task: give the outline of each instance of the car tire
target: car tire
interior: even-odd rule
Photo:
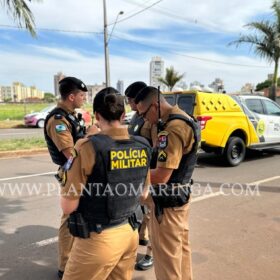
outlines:
[[[244,141],[239,137],[230,137],[224,150],[223,155],[225,161],[227,165],[232,166],[236,166],[238,165],[244,160],[246,152],[246,147]]]
[[[44,119],[40,119],[39,121],[38,119],[37,126],[39,128],[44,128],[44,121],[45,123]]]

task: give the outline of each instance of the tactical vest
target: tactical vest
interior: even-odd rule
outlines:
[[[115,140],[108,136],[99,134],[90,137],[96,155],[95,164],[92,173],[89,177],[79,204],[78,211],[88,223],[90,231],[101,232],[103,229],[126,222],[134,214],[139,203],[139,197],[142,192],[146,178],[150,159],[150,147],[148,143],[144,138],[134,136],[127,140]]]
[[[186,184],[190,182],[195,166],[197,158],[197,152],[200,142],[201,137],[200,126],[198,122],[192,116],[189,120],[189,118],[179,114],[171,114],[165,124],[165,125],[169,122],[173,120],[178,119],[185,121],[192,129],[194,134],[194,138],[195,142],[194,143],[191,151],[187,154],[183,155],[179,165],[178,169],[173,170],[173,171],[169,180],[167,183],[169,184],[173,183]]]
[[[49,120],[53,115],[57,116],[58,119],[63,117],[67,118],[66,119],[70,124],[72,128],[71,130],[71,134],[73,138],[73,142],[76,143],[77,140],[84,137],[85,133],[85,128],[80,122],[78,118],[62,109],[63,108],[55,107],[47,116],[44,125],[44,134],[45,138],[48,148],[50,154],[53,162],[56,164],[61,166],[65,164],[67,160],[63,153],[58,150],[56,146],[52,140],[47,134],[47,129],[46,131],[47,124]]]
[[[136,112],[132,118],[130,123],[128,129],[129,134],[132,135],[140,136],[140,132],[145,122],[146,121],[142,118],[144,117],[139,116],[137,112]]]

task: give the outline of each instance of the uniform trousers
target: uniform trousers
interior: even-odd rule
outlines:
[[[58,244],[59,258],[58,263],[59,261],[59,270],[64,272],[66,264],[68,260],[72,246],[74,241],[74,237],[70,234],[68,226],[68,222],[67,222],[69,215],[63,214],[61,218],[61,222],[59,230],[58,239]]]
[[[69,260],[68,260],[64,274],[63,280],[131,280],[137,255],[138,239],[139,238],[137,230],[133,230],[129,224],[125,224],[117,227],[103,230],[100,234],[93,232],[90,234],[90,238],[86,239],[79,238],[75,238]]]
[[[152,210],[150,223],[151,237],[154,259],[154,267],[157,280],[192,280],[193,278],[192,274],[191,253],[189,238],[189,227],[188,223],[189,215],[189,203],[181,207],[165,208],[160,223],[155,215],[153,205],[151,210]]]
[[[147,255],[152,256],[152,248],[150,238],[149,226],[148,226],[150,222],[150,214],[151,216],[150,210],[148,213],[143,216],[143,220],[140,228],[139,235],[139,239],[142,240],[149,240],[147,247],[146,254]]]

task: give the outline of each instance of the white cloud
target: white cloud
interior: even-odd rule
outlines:
[[[183,28],[187,29],[189,24],[194,24],[208,30],[224,32],[233,32],[240,31],[243,25],[254,16],[261,13],[269,11],[271,5],[271,1],[257,0],[233,0],[229,1],[219,0],[203,0],[199,1],[195,0],[164,0],[152,8],[132,18],[117,25],[118,30],[124,32],[137,29],[160,29],[175,25],[179,25]],[[102,31],[103,27],[103,10],[102,1],[82,0],[84,1],[68,0],[49,0],[38,3],[35,2],[30,5],[35,17],[36,21],[38,27],[44,27],[60,29],[82,30],[89,31]],[[107,1],[108,24],[114,22],[120,10],[125,12],[119,19],[124,18],[131,15],[130,11],[141,10],[144,2],[148,6],[158,1],[129,1],[119,0]],[[5,15],[2,23],[8,22]],[[6,14],[2,9],[1,14]]]
[[[85,83],[89,84],[100,83],[104,81],[104,56],[89,57],[75,51],[74,59],[69,59],[74,55],[72,50],[63,49],[40,48],[43,52],[43,56],[38,54],[39,48],[35,48],[37,53],[36,55],[29,55],[5,51],[0,53],[0,62],[7,66],[1,72],[0,84],[4,85],[20,79],[20,81],[28,85],[34,84],[35,80],[37,86],[43,90],[53,92],[53,75],[59,71],[63,71],[65,74],[80,77]],[[197,80],[206,85],[210,83],[217,77],[223,79],[227,90],[232,91],[239,90],[247,81],[255,84],[266,79],[268,73],[272,72],[272,68],[253,68],[239,67],[228,65],[224,65],[200,61],[180,56],[172,55],[167,55],[163,57],[166,67],[173,65],[177,71],[184,73],[187,83]],[[114,87],[118,79],[124,80],[126,86],[136,80],[142,80],[149,83],[149,64],[152,54],[150,53],[139,53],[136,59],[113,55],[110,57],[111,75],[111,83]],[[240,56],[236,56],[231,58],[215,53],[197,53],[185,53],[185,55],[222,61],[229,62],[252,65],[264,65],[266,64],[255,59]],[[64,53],[64,57],[56,56],[62,52]],[[45,57],[46,49],[50,57]]]
[[[173,65],[177,71],[186,72],[186,82],[198,80],[207,85],[217,77],[224,79],[226,88],[231,91],[240,89],[242,85],[248,82],[257,83],[266,79],[267,74],[272,72],[272,68],[248,68],[204,62],[172,54],[171,49],[179,51],[185,55],[234,63],[258,65],[265,65],[265,63],[252,58],[239,55],[238,49],[232,52],[230,57],[221,53],[214,52],[210,45],[204,42],[199,45],[192,43],[192,36],[199,32],[203,32],[206,39],[214,40],[210,31],[220,32],[223,36],[242,31],[242,26],[255,16],[268,11],[272,1],[256,0],[233,0],[229,1],[219,0],[164,0],[154,8],[116,25],[116,33],[130,40],[154,46],[153,51],[145,46],[137,48],[137,52],[131,47],[127,49],[125,55],[113,55],[119,52],[118,40],[114,41],[114,50],[112,45],[110,60],[112,85],[114,86],[119,78],[124,80],[126,86],[136,80],[143,80],[149,83],[149,64],[151,57],[161,53],[157,46],[163,47],[171,52],[163,56],[167,66]],[[18,79],[28,85],[35,84],[43,90],[53,91],[53,75],[60,70],[67,74],[79,77],[88,84],[104,82],[104,55],[88,56],[80,52],[79,39],[74,46],[65,45],[61,46],[56,42],[50,42],[53,47],[39,40],[35,43],[28,43],[22,42],[22,49],[14,50],[0,49],[0,57],[1,65],[6,65],[0,69],[0,84],[7,85]],[[85,0],[81,1],[71,0],[48,0],[41,3],[30,4],[34,14],[37,26],[47,28],[92,31],[103,31],[103,12],[102,1]],[[108,22],[113,22],[121,9],[125,12],[120,19],[130,15],[130,11],[136,11],[142,8],[132,3],[144,3],[149,6],[157,0],[144,1],[128,0],[107,0]],[[8,18],[3,10],[0,10],[1,24],[13,24],[12,20]],[[136,29],[157,29],[153,36],[144,32],[140,36]],[[175,41],[171,28],[176,32],[190,35],[184,40],[178,36]],[[5,32],[3,39],[12,40],[14,35]],[[43,34],[42,38],[46,41],[49,37]],[[16,38],[19,46],[21,38]],[[195,25],[202,29],[194,29]],[[74,32],[71,36],[78,36]],[[27,54],[26,47],[30,48]],[[200,51],[203,47],[205,51]],[[170,14],[174,14],[173,18]]]

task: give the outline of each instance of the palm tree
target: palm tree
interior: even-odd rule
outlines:
[[[254,49],[255,53],[262,58],[266,59],[270,63],[274,62],[274,72],[270,94],[270,98],[275,101],[276,97],[277,84],[278,70],[280,54],[280,2],[275,0],[274,0],[271,8],[273,12],[274,17],[272,21],[265,20],[252,22],[244,26],[256,33],[248,35],[243,35],[237,40],[230,43],[230,45],[234,44],[238,47],[240,44],[247,43],[251,45]]]
[[[175,71],[173,66],[169,67],[171,68],[166,68],[166,71],[165,78],[160,77],[158,80],[162,83],[166,85],[171,92],[176,83],[180,81],[184,76],[184,74],[180,74],[176,71]]]
[[[15,21],[17,21],[20,27],[24,24],[25,27],[30,33],[33,37],[36,37],[36,35],[34,17],[32,13],[25,0],[0,0],[3,7],[7,8],[8,13],[11,14]],[[39,1],[41,0],[26,0],[29,1],[30,2]]]

